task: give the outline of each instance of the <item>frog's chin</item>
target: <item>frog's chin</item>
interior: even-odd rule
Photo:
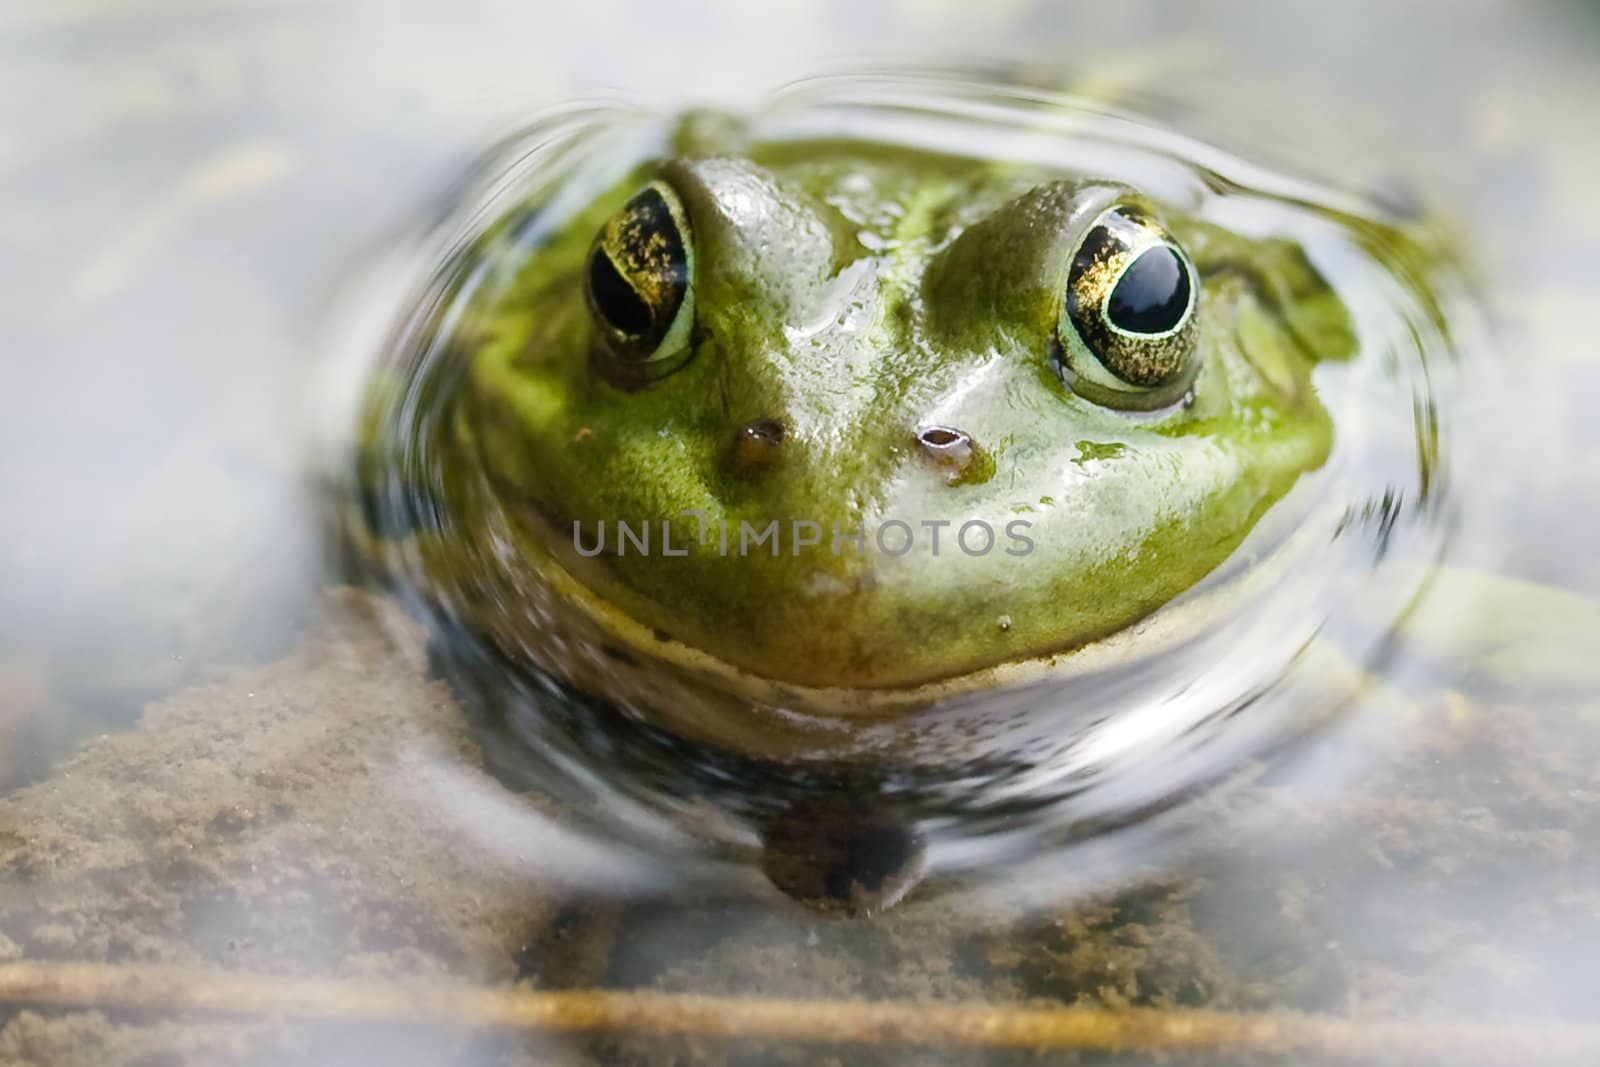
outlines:
[[[534,568],[550,605],[560,605],[544,625],[554,622],[563,640],[544,657],[546,669],[579,690],[609,700],[682,737],[753,756],[785,760],[851,758],[918,749],[917,759],[926,756],[916,739],[929,723],[922,711],[961,704],[963,699],[1047,682],[1052,684],[1133,664],[1186,642],[1216,618],[1219,598],[1238,596],[1240,582],[1252,584],[1261,577],[1258,571],[1205,595],[1181,598],[1139,622],[1087,644],[905,685],[804,685],[763,676],[640,622],[549,555],[541,553]]]
[[[887,749],[923,758],[928,735],[951,732],[935,726],[970,722],[961,707],[996,707],[987,697],[1046,684],[1054,688],[1078,678],[1137,667],[1208,633],[1241,606],[1269,599],[1308,554],[1323,544],[1321,524],[1289,522],[1280,535],[1263,530],[1273,547],[1247,553],[1242,565],[1223,568],[1143,619],[1093,641],[905,684],[801,684],[764,675],[641,621],[577,567],[556,556],[542,517],[532,511],[520,514],[503,531],[516,545],[508,587],[520,607],[491,625],[519,656],[580,691],[606,700],[679,736],[746,754],[779,759],[879,756]],[[1287,625],[1285,638],[1305,628]],[[1030,700],[1008,700],[1014,710]]]

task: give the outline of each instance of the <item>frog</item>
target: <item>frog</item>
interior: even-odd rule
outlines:
[[[902,721],[946,699],[1070,671],[1217,569],[1303,474],[1326,462],[1335,430],[1312,379],[1318,365],[1353,359],[1359,347],[1349,312],[1298,241],[1279,235],[1249,236],[1100,174],[861,139],[764,140],[729,116],[692,112],[662,147],[554,223],[536,210],[509,213],[464,254],[495,275],[420,341],[452,368],[435,427],[449,531],[411,536],[401,565],[429,597],[580,689],[626,703],[681,734],[766,753],[813,755],[862,724]]]

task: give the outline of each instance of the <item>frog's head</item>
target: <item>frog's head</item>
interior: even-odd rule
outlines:
[[[656,633],[762,677],[815,686],[897,687],[1081,646],[1145,616],[1213,570],[1300,475],[1325,461],[1332,430],[1309,382],[1314,362],[1354,347],[1345,310],[1293,243],[1246,239],[1168,209],[1117,183],[879,147],[815,143],[772,146],[734,156],[668,159],[634,176],[533,251],[492,309],[490,336],[473,359],[473,436],[500,494],[542,523],[549,549],[592,597]]]

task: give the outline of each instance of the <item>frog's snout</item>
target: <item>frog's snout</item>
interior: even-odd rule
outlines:
[[[950,485],[985,481],[993,471],[992,462],[970,434],[960,429],[942,425],[924,425],[914,431],[914,449],[933,467],[943,474]],[[783,454],[790,435],[788,425],[779,418],[761,417],[743,424],[734,432],[727,456],[728,464],[739,473],[753,474],[773,466]]]

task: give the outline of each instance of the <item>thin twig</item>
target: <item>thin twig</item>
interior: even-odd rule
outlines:
[[[1378,1021],[1297,1014],[1071,1007],[1014,1007],[972,1003],[774,999],[635,991],[543,991],[520,987],[486,988],[271,976],[124,965],[29,962],[0,963],[0,1003],[133,1009],[385,1024],[431,1024],[573,1034],[598,1033],[872,1045],[883,1044],[1166,1053],[1215,1053],[1377,1063],[1481,1064],[1485,1062],[1600,1063],[1600,1025],[1549,1023],[1527,1019],[1500,1022]]]

